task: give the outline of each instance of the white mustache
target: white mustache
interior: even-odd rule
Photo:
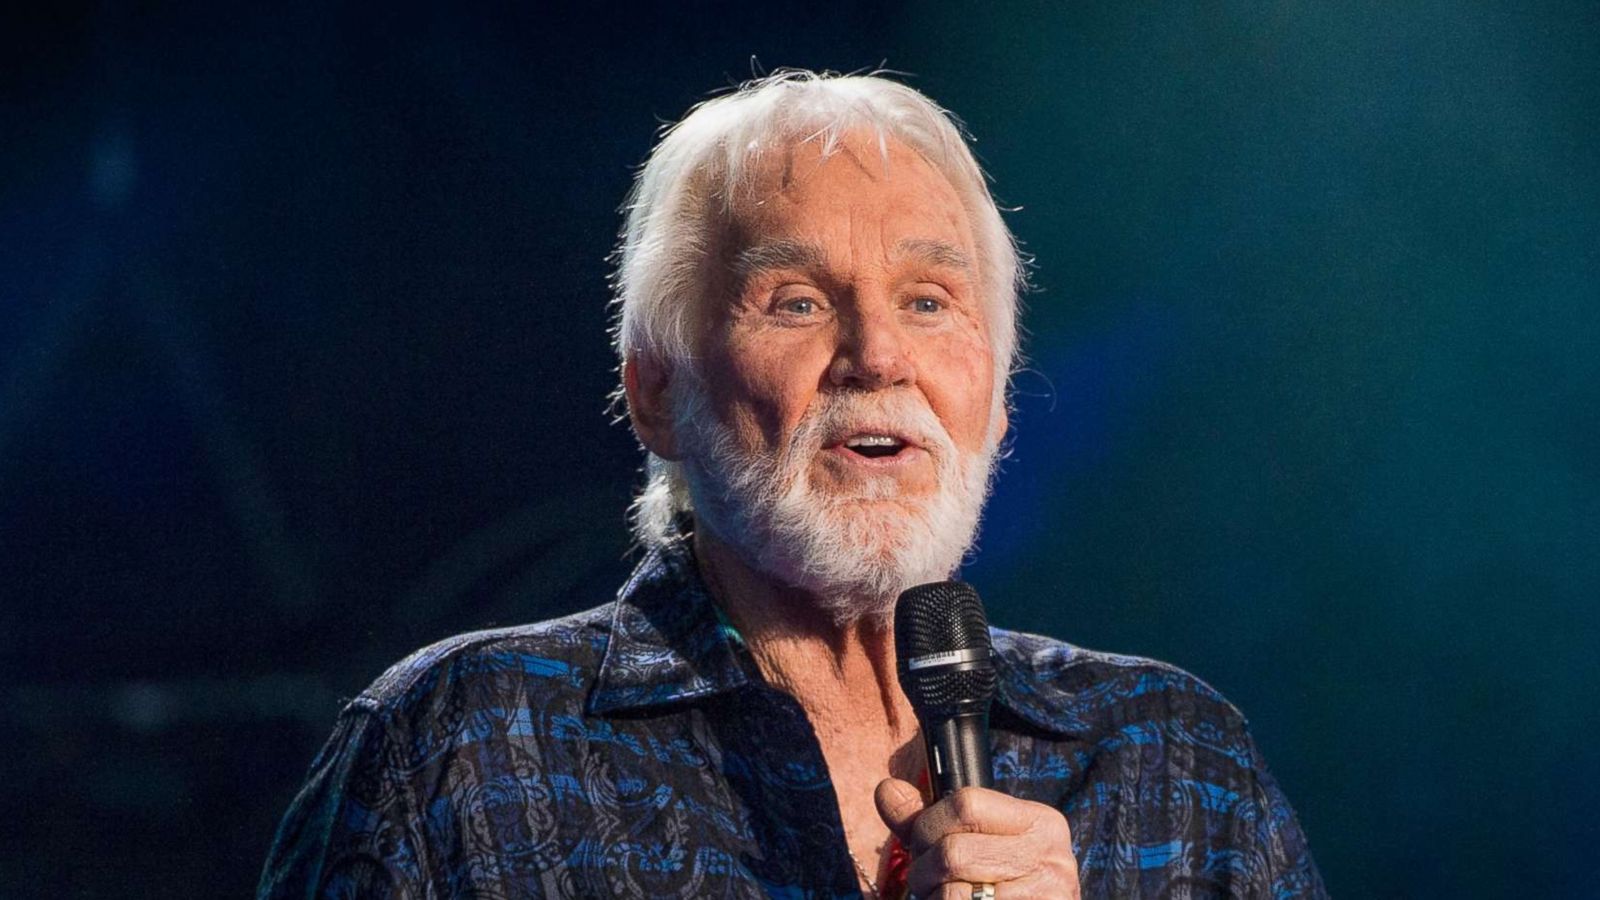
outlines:
[[[954,443],[940,421],[923,399],[910,392],[876,392],[872,394],[850,393],[820,394],[792,434],[786,451],[791,458],[811,456],[822,447],[856,434],[887,434],[899,437],[929,452],[939,461],[953,458]]]

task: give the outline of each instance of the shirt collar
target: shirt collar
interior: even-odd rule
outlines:
[[[744,686],[749,680],[694,563],[685,539],[649,551],[621,590],[613,607],[610,636],[588,704],[588,712],[598,715],[678,702],[715,695]]]
[[[611,633],[588,704],[589,714],[602,715],[699,699],[738,689],[752,680],[740,662],[737,632],[725,624],[699,573],[686,539],[680,539],[648,553],[622,588],[612,610]],[[1055,734],[1070,734],[1084,727],[1064,711],[1072,707],[1040,673],[1058,671],[1078,651],[1072,646],[1030,635],[991,628],[998,676],[997,705],[1036,727]]]
[[[1066,675],[1077,668],[1073,665],[1085,651],[1065,643],[1036,635],[991,628],[998,678],[996,706],[1014,714],[1035,727],[1058,736],[1086,735],[1091,729],[1080,713],[1081,701]]]

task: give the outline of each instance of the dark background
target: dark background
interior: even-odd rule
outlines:
[[[0,896],[239,896],[249,892],[276,824],[341,703],[410,649],[462,630],[542,618],[607,600],[630,564],[623,514],[640,462],[627,428],[608,424],[607,271],[619,203],[659,124],[760,64],[854,69],[887,63],[968,122],[1014,228],[1038,260],[1027,320],[1032,368],[1017,381],[1016,443],[969,575],[1001,624],[1175,662],[1210,680],[1242,707],[1302,819],[1333,892],[1344,897],[1582,896],[1594,878],[1600,626],[1600,314],[1600,15],[1595,4],[1386,2],[1020,3],[990,14],[964,3],[608,6],[583,18],[520,5],[431,10],[289,3],[272,8],[43,4],[0,21],[0,670]]]

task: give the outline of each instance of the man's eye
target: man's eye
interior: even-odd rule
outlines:
[[[945,308],[945,304],[939,299],[931,297],[920,297],[913,300],[911,304],[914,311],[921,313],[937,313],[941,311]]]
[[[808,316],[817,312],[817,304],[814,299],[806,297],[797,297],[779,302],[779,310],[791,314]]]

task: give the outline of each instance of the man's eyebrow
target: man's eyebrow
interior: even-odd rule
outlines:
[[[902,254],[915,257],[930,264],[971,271],[973,265],[967,254],[953,244],[939,240],[923,238],[907,238],[897,244],[897,250]]]
[[[736,254],[732,263],[733,273],[738,280],[743,282],[762,272],[783,269],[815,269],[825,267],[825,255],[821,248],[811,244],[792,241],[774,241],[745,248]]]

